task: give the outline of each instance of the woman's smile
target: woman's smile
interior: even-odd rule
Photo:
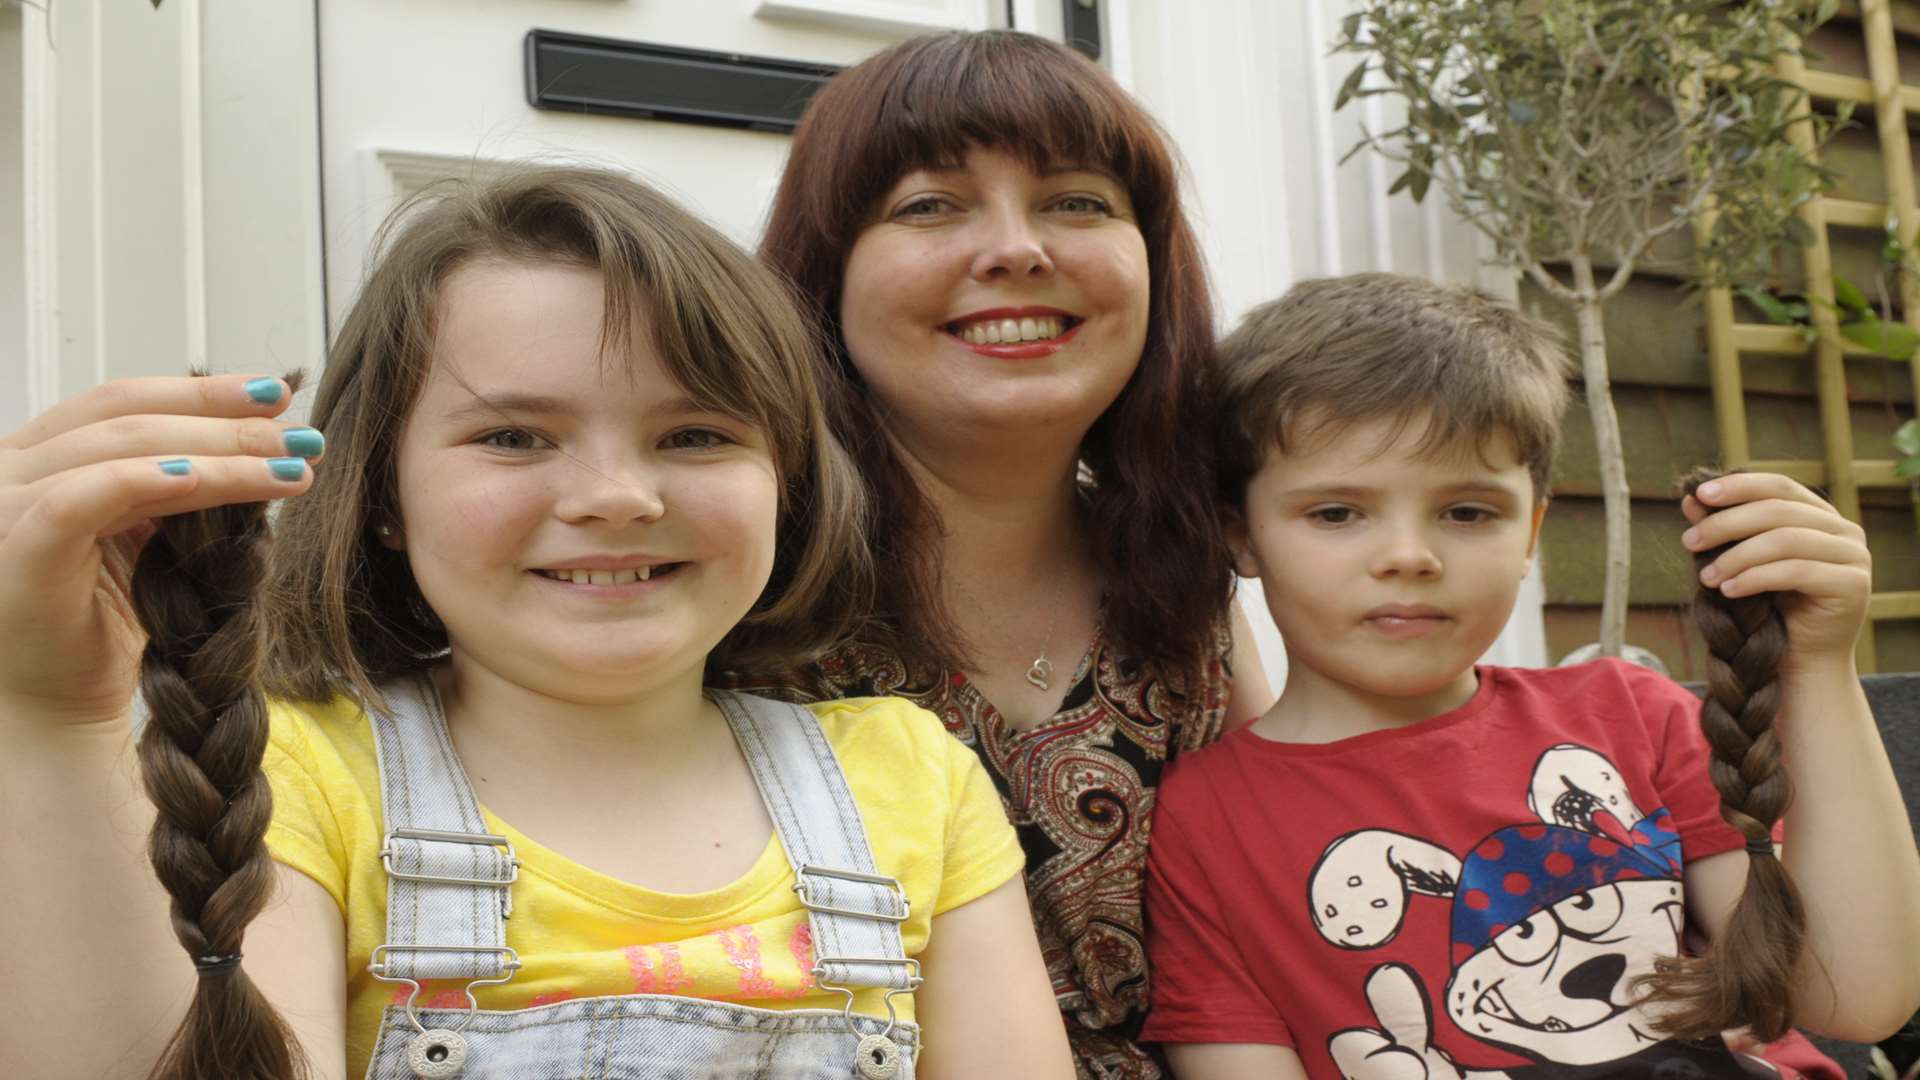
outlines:
[[[946,324],[942,330],[982,355],[1005,359],[1035,359],[1053,355],[1063,345],[1072,339],[1084,320],[1070,313],[1052,307],[1015,307],[990,309],[973,313]]]

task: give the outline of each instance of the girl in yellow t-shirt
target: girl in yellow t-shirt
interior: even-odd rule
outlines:
[[[1019,883],[1024,859],[982,767],[927,714],[898,699],[849,700],[804,709],[705,688],[707,671],[807,657],[839,641],[869,596],[859,481],[822,423],[809,336],[781,283],[714,231],[631,179],[590,169],[540,169],[433,196],[398,219],[338,336],[307,428],[277,421],[293,388],[277,378],[158,379],[108,384],[55,407],[0,443],[0,861],[0,945],[33,983],[26,1002],[0,1016],[0,1074],[122,1077],[814,1077],[1071,1076],[1071,1067]],[[136,658],[150,718],[137,748],[144,792],[128,768]],[[298,495],[282,507],[269,550],[261,501]],[[151,870],[136,839],[151,830]]]

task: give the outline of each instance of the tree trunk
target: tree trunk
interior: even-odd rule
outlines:
[[[1630,563],[1630,497],[1617,415],[1611,397],[1606,356],[1601,302],[1596,292],[1591,258],[1583,254],[1572,259],[1576,317],[1586,398],[1596,439],[1605,513],[1606,559],[1599,637],[1602,656],[1621,656],[1626,622]]]

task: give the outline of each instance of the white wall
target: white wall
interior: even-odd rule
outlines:
[[[167,0],[160,8],[117,0],[66,0],[39,8],[0,5],[0,47],[7,57],[0,85],[21,88],[0,102],[0,145],[19,149],[3,160],[20,163],[0,184],[0,207],[17,191],[23,229],[17,238],[0,225],[0,322],[18,335],[0,355],[0,425],[10,429],[24,416],[107,378],[184,372],[192,364],[223,370],[273,370],[319,363],[324,343],[319,221],[318,117],[312,0]]]
[[[27,342],[26,303],[25,163],[24,154],[0,152],[0,431],[11,431],[29,416],[25,393],[8,393],[18,376],[23,391]],[[24,146],[22,21],[20,10],[0,3],[0,149]]]
[[[205,4],[200,27],[201,213],[203,243],[205,351],[210,364],[218,370],[278,372],[300,366],[318,369],[326,343],[321,240],[319,103],[316,68],[314,0],[221,0]]]

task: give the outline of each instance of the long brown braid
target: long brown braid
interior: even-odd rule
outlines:
[[[1700,722],[1711,749],[1710,776],[1721,797],[1721,816],[1746,837],[1750,864],[1743,893],[1705,956],[1664,959],[1642,983],[1648,1001],[1664,1007],[1655,1023],[1668,1033],[1697,1037],[1746,1026],[1764,1042],[1782,1037],[1792,1022],[1791,981],[1807,936],[1803,900],[1774,849],[1771,830],[1787,808],[1792,793],[1774,724],[1781,698],[1777,672],[1788,641],[1786,625],[1770,591],[1731,599],[1716,588],[1701,586],[1694,595],[1693,617],[1708,646],[1707,689]],[[1699,469],[1684,481],[1687,495],[1722,473]],[[1696,554],[1696,569],[1704,569],[1731,544]]]
[[[245,930],[270,897],[275,874],[263,839],[273,809],[269,785],[261,766],[268,735],[267,711],[258,680],[262,657],[261,623],[255,600],[264,578],[264,545],[269,531],[264,503],[220,507],[164,519],[138,559],[132,587],[132,603],[149,639],[141,661],[140,688],[150,714],[137,750],[147,792],[157,810],[148,852],[158,878],[171,897],[172,927],[200,973],[189,1011],[151,1074],[155,1080],[283,1080],[307,1074],[304,1062],[289,1029],[238,964]]]

